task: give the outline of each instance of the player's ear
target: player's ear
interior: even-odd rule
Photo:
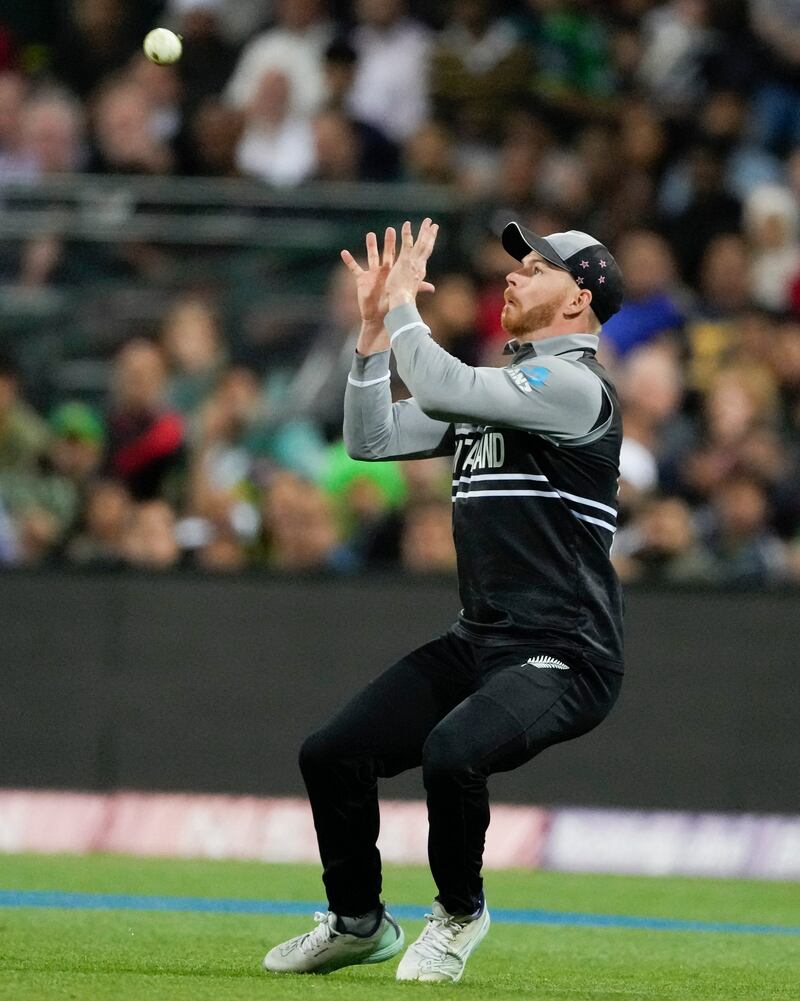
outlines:
[[[571,318],[576,317],[591,308],[592,292],[587,289],[581,289],[576,287],[575,292],[567,304],[566,313]]]

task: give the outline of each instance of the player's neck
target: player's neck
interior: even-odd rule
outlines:
[[[565,320],[557,321],[546,326],[517,335],[518,339],[523,342],[536,342],[562,336],[594,334],[599,336],[599,331],[589,329],[593,325],[584,318],[577,320]]]

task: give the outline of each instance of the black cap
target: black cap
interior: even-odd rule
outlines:
[[[569,272],[579,286],[592,292],[592,309],[600,322],[604,323],[621,308],[624,290],[622,274],[615,260],[606,247],[589,234],[574,230],[541,237],[522,227],[516,222],[511,222],[502,231],[502,244],[510,255],[521,261],[534,250],[551,264]]]

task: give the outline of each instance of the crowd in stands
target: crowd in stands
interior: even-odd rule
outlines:
[[[318,181],[424,182],[458,191],[464,215],[460,256],[431,263],[437,292],[420,303],[436,339],[468,364],[503,365],[500,313],[510,260],[496,236],[510,218],[543,233],[575,228],[591,232],[611,247],[626,277],[626,305],[604,326],[600,355],[617,383],[624,410],[619,526],[612,555],[624,581],[758,586],[800,581],[800,0],[448,0],[417,4],[403,0],[137,0],[32,1],[0,8],[0,186],[65,173],[250,177],[282,190]],[[448,460],[364,464],[348,458],[341,443],[341,403],[359,318],[345,269],[332,264],[324,322],[311,349],[286,376],[281,392],[291,405],[277,410],[273,374],[238,359],[212,296],[178,295],[156,338],[134,337],[115,354],[106,405],[65,397],[43,413],[35,409],[13,352],[0,359],[0,564],[284,571],[345,573],[401,567],[417,574],[454,572]],[[0,272],[5,283],[47,286],[59,282],[57,247],[37,239]],[[155,24],[172,25],[184,38],[184,58],[173,67],[154,66],[141,55],[141,38]]]

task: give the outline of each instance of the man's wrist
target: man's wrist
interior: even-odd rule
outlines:
[[[384,330],[384,322],[382,316],[374,319],[362,319],[360,333],[367,337],[376,337]]]
[[[399,290],[396,292],[390,292],[388,297],[389,309],[390,310],[402,305],[414,304],[416,299],[416,295],[409,290]]]

